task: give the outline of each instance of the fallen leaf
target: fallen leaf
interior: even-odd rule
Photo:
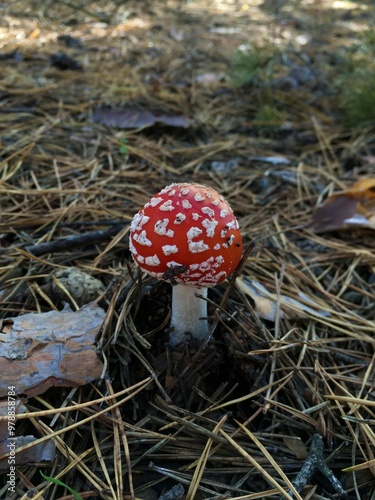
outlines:
[[[207,73],[198,74],[196,77],[196,82],[200,84],[213,84],[221,81],[225,79],[225,75],[224,73],[220,73],[206,72]]]
[[[269,163],[273,165],[287,165],[292,164],[290,160],[284,157],[274,156],[250,156],[249,155],[248,160],[253,161],[257,161],[262,162]]]
[[[234,168],[238,167],[239,163],[239,159],[237,158],[232,158],[232,159],[225,161],[212,161],[211,164],[211,168],[214,172],[219,173],[227,173],[234,169]]]
[[[284,295],[278,295],[269,291],[260,283],[254,280],[251,280],[245,277],[239,277],[236,281],[242,292],[251,297],[255,304],[255,312],[262,318],[271,321],[275,321],[278,312],[279,318],[304,318],[308,317],[308,313],[315,316],[324,317],[329,316],[328,312],[319,309],[319,305],[307,296],[301,292],[298,293],[299,298],[310,305],[307,305],[297,300]],[[277,308],[279,304],[279,311]]]
[[[283,435],[283,440],[288,449],[294,453],[297,460],[305,460],[308,455],[308,451],[305,445],[300,437],[294,436],[287,436]]]
[[[57,37],[58,42],[64,43],[66,47],[78,48],[82,48],[83,46],[81,40],[68,34],[62,34]]]
[[[105,314],[104,310],[90,303],[75,313],[66,307],[63,311],[53,311],[37,314],[27,314],[4,320],[0,336],[0,397],[7,396],[8,386],[14,386],[16,394],[30,397],[44,393],[50,386],[62,386],[75,387],[89,383],[99,378],[101,374],[103,366],[96,352],[95,340],[104,319]]]
[[[82,70],[83,68],[81,63],[80,62],[75,60],[66,54],[60,51],[50,56],[51,65],[59,69],[64,71],[67,70]]]
[[[183,116],[157,114],[153,112],[132,107],[124,109],[114,109],[107,107],[101,107],[96,109],[93,115],[93,120],[96,122],[109,127],[113,127],[121,129],[140,128],[153,126],[158,123],[168,126],[175,127],[187,128],[191,126],[191,121]]]
[[[375,164],[375,155],[360,155],[360,157],[363,161],[368,163],[371,164]]]
[[[354,227],[362,227],[375,229],[375,178],[366,178],[358,181],[349,188],[344,191],[332,194],[325,204],[317,208],[308,227],[318,233],[329,231]]]
[[[9,52],[0,53],[0,60],[12,60],[18,62],[24,61],[23,60],[23,55],[17,50],[19,49],[16,49]]]
[[[185,36],[184,32],[183,30],[179,30],[174,27],[170,27],[172,28],[169,28],[169,34],[172,39],[178,42],[182,42],[184,40]]]

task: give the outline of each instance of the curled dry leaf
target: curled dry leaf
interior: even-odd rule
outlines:
[[[75,387],[89,383],[99,378],[101,374],[103,366],[96,352],[95,341],[105,316],[104,310],[91,304],[74,313],[68,307],[61,311],[53,311],[37,314],[27,314],[5,320],[0,334],[0,397],[6,397],[9,385],[15,387],[15,392],[30,397],[44,393],[50,386],[62,386]]]
[[[183,116],[159,114],[133,107],[129,107],[125,109],[114,109],[102,106],[96,109],[93,116],[93,120],[108,127],[113,127],[121,129],[125,129],[149,127],[159,123],[167,126],[174,127],[187,128],[191,126],[191,120],[190,120]]]
[[[332,195],[325,204],[318,208],[314,213],[309,227],[317,233],[353,227],[362,227],[375,229],[375,178],[368,178],[360,180],[346,190]]]
[[[254,280],[251,280],[245,277],[239,277],[236,281],[242,292],[251,297],[255,304],[255,312],[262,318],[271,321],[275,321],[278,313],[279,318],[307,318],[308,314],[323,317],[329,316],[328,312],[319,309],[319,305],[307,296],[301,292],[297,292],[300,299],[309,304],[309,306],[297,300],[287,296],[269,292],[262,284]]]

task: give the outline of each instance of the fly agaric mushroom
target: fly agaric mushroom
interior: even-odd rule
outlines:
[[[207,301],[196,296],[197,290],[202,297],[207,298],[207,289],[223,281],[238,267],[242,254],[242,239],[237,221],[230,206],[220,194],[212,188],[193,183],[176,183],[168,186],[152,198],[134,217],[130,229],[129,247],[135,261],[143,270],[155,277],[172,283],[172,304],[171,325],[173,329],[170,340],[172,346],[184,341],[186,332],[194,338],[202,342],[210,334],[207,320]]]

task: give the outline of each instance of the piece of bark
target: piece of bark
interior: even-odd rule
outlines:
[[[10,426],[7,421],[0,422],[0,457],[5,456],[5,458],[0,460],[0,471],[10,471],[14,470],[14,466],[29,463],[37,463],[45,461],[52,462],[55,457],[55,443],[52,439],[38,444],[20,452],[15,453],[16,449],[35,441],[37,438],[31,435],[23,436],[18,436],[15,431],[16,427],[16,421],[12,419],[18,414],[25,413],[27,409],[19,398],[8,397],[7,399],[0,401],[0,416],[12,416]]]
[[[44,393],[50,386],[62,386],[75,387],[89,383],[99,378],[102,371],[103,365],[96,352],[95,341],[105,316],[104,310],[90,303],[75,313],[66,307],[63,311],[52,311],[45,313],[23,315],[13,318],[4,320],[0,336],[0,397],[6,396],[9,386],[15,387],[15,394],[31,397]]]

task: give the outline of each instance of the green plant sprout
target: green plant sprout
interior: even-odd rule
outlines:
[[[375,124],[375,68],[360,74],[357,71],[357,77],[350,81],[346,81],[347,85],[343,91],[340,99],[343,113],[342,119],[343,123],[349,126],[365,127]]]
[[[71,488],[61,481],[55,478],[50,478],[52,477],[47,476],[41,471],[39,471],[42,477],[49,482],[53,483],[66,488],[73,496],[76,500],[83,500],[83,498],[76,492]]]
[[[354,127],[365,127],[375,124],[375,65],[374,61],[375,53],[375,29],[369,29],[363,33],[362,38],[357,44],[345,50],[338,55],[337,64],[339,71],[334,80],[336,88],[338,92],[338,100],[341,110],[341,121],[345,126]]]
[[[119,142],[120,142],[119,151],[120,154],[122,155],[126,155],[128,152],[128,142],[127,138],[121,138]]]
[[[229,70],[230,77],[232,82],[235,87],[252,84],[257,85],[267,80],[277,52],[274,47],[249,46],[245,48],[239,48],[234,55]]]
[[[286,119],[286,113],[278,109],[273,105],[267,103],[260,107],[254,118],[254,122],[258,122],[260,126],[269,126],[278,128],[283,124]]]

